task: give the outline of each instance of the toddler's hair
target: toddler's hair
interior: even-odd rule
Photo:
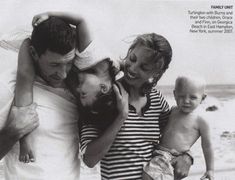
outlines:
[[[175,89],[179,88],[180,87],[184,84],[188,82],[193,82],[204,91],[206,87],[206,82],[204,78],[200,75],[194,72],[189,72],[191,73],[185,73],[178,76],[175,81]]]

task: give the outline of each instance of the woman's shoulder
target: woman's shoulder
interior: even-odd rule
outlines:
[[[150,96],[162,96],[162,93],[160,92],[161,91],[156,88],[152,88],[150,92]]]

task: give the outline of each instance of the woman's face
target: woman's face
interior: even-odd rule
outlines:
[[[139,88],[146,82],[148,82],[148,79],[153,77],[155,73],[156,74],[159,73],[161,69],[157,66],[155,61],[153,57],[154,57],[154,55],[153,51],[149,49],[142,45],[138,45],[131,51],[130,51],[125,60],[124,69],[124,76],[125,80],[128,84],[137,88]]]

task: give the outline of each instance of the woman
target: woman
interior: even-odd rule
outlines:
[[[129,49],[123,65],[124,77],[118,86],[126,89],[121,88],[121,93],[117,90],[117,86],[114,87],[117,97],[117,101],[118,115],[110,126],[105,130],[101,132],[91,124],[83,124],[81,132],[81,146],[84,162],[91,168],[101,160],[101,171],[102,179],[141,179],[142,175],[143,165],[150,160],[155,144],[159,143],[161,133],[167,121],[169,114],[169,106],[159,91],[155,89],[155,86],[167,68],[171,61],[172,51],[170,44],[163,36],[152,33],[138,36]],[[185,176],[185,174],[178,173],[177,175]],[[179,160],[178,163],[181,163],[185,161]],[[190,165],[186,165],[186,169],[191,165],[189,161]],[[128,96],[125,92],[125,89],[128,93]],[[176,170],[178,171],[177,165]],[[183,169],[184,167],[179,168]]]

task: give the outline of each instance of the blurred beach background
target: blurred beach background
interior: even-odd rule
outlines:
[[[166,98],[170,105],[174,105],[175,102],[172,94],[174,81],[179,73],[192,71],[196,72],[205,78],[207,82],[207,97],[203,104],[205,112],[212,127],[215,157],[215,180],[234,180],[235,176],[235,72],[235,39],[234,32],[229,34],[193,34],[189,33],[190,22],[187,10],[210,10],[210,5],[221,5],[221,3],[227,5],[235,5],[235,1],[178,1],[132,0],[121,1],[117,0],[73,0],[69,1],[61,0],[47,0],[46,2],[42,0],[33,1],[27,0],[1,0],[0,5],[0,73],[9,68],[17,66],[17,50],[23,38],[30,34],[32,29],[31,24],[32,17],[36,14],[47,11],[69,11],[81,14],[85,16],[91,29],[93,36],[101,40],[108,51],[112,53],[114,59],[119,59],[125,57],[128,48],[135,35],[147,32],[155,32],[164,36],[170,41],[173,51],[173,60],[169,68],[160,81],[158,87]],[[194,164],[191,169],[189,177],[185,180],[199,180],[205,171],[205,165],[199,140],[192,148],[194,159]],[[92,180],[99,179],[99,167],[92,169],[88,169],[83,165],[81,171],[81,179]],[[2,175],[3,171],[2,163],[0,160],[0,180],[4,180]],[[233,14],[233,26],[234,24],[234,12]]]

